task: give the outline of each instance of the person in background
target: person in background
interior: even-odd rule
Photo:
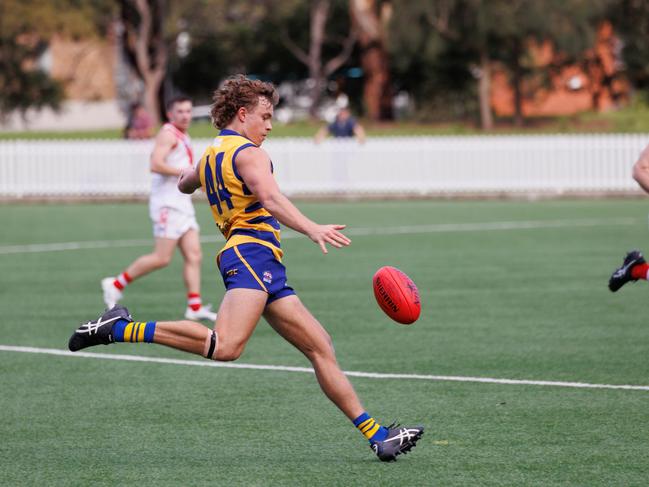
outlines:
[[[202,256],[199,235],[199,227],[190,195],[181,193],[177,186],[178,178],[184,168],[192,167],[194,163],[193,151],[190,138],[187,132],[192,120],[192,102],[188,97],[178,96],[169,101],[167,105],[167,115],[169,122],[163,125],[156,138],[150,160],[152,183],[149,204],[150,216],[153,224],[154,248],[151,253],[140,256],[116,276],[106,277],[101,282],[105,306],[109,309],[113,307],[122,299],[124,290],[131,282],[170,264],[176,248],[180,250],[184,259],[183,276],[187,292],[187,307],[185,313],[186,319],[202,319],[213,321],[217,318],[210,305],[203,305],[200,292]]]
[[[351,115],[349,108],[344,107],[340,109],[333,122],[327,126],[321,128],[315,135],[315,142],[320,143],[329,135],[336,138],[355,137],[360,144],[365,143],[365,132],[363,128]]]
[[[124,135],[126,139],[150,139],[153,135],[153,120],[141,103],[137,102],[131,105],[130,113],[126,128],[125,127]]]

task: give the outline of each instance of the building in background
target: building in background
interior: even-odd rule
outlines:
[[[65,99],[58,113],[48,108],[38,111],[29,109],[25,122],[19,114],[12,114],[4,125],[0,125],[0,130],[6,131],[31,130],[85,130],[123,128],[127,119],[124,110],[118,102],[118,50],[113,36],[109,35],[106,39],[80,40],[71,40],[55,35],[49,43],[48,47],[38,61],[39,67],[55,79],[62,82],[65,90]]]
[[[583,62],[555,69],[558,54],[549,42],[538,45],[532,50],[538,74],[526,77],[523,83],[523,99],[522,108],[524,117],[562,116],[571,115],[585,111],[605,111],[617,108],[629,101],[631,87],[624,75],[624,65],[621,59],[621,41],[616,36],[610,23],[605,23],[600,27],[594,47],[584,54]],[[514,116],[514,94],[508,74],[496,65],[492,77],[491,104],[496,115],[500,117]]]

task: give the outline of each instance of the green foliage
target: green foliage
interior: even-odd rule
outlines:
[[[400,80],[401,86],[415,95],[421,113],[433,111],[443,118],[459,116],[463,112],[452,107],[464,105],[464,116],[476,115],[476,86],[481,56],[485,56],[492,62],[500,62],[507,70],[515,90],[522,90],[522,81],[533,76],[542,80],[549,67],[539,67],[530,50],[530,41],[550,41],[561,55],[551,68],[570,62],[576,62],[593,43],[599,22],[603,19],[612,0],[486,0],[442,0],[438,2],[402,2],[395,10],[391,33],[391,47],[394,77]],[[520,96],[532,96],[532,92],[524,93]]]
[[[85,38],[94,36],[106,28],[107,24],[110,20],[110,15],[114,8],[110,0],[95,0],[91,2],[80,0],[1,0],[0,5],[0,34],[4,37],[15,37],[21,34],[29,34],[43,40],[49,39],[53,34],[76,38]]]
[[[626,72],[632,84],[649,95],[649,41],[649,2],[634,0],[619,0],[610,11],[610,16],[616,29],[623,42],[623,56],[626,67]]]
[[[169,66],[173,83],[181,92],[191,96],[196,104],[202,104],[210,102],[210,95],[230,68],[230,60],[228,54],[217,37],[208,37],[193,47],[186,57],[181,59],[175,58],[171,61]]]
[[[0,38],[0,122],[13,111],[17,111],[25,118],[27,110],[31,108],[40,109],[46,107],[58,109],[63,98],[63,89],[60,83],[52,79],[45,73],[39,69],[26,69],[24,65],[26,59],[35,59],[39,49],[37,45],[33,47],[21,44],[12,39]]]
[[[505,68],[514,87],[528,89],[519,96],[531,96],[550,79],[553,72],[567,63],[584,62],[584,52],[593,45],[597,27],[603,19],[611,19],[622,42],[626,72],[633,86],[649,94],[649,3],[637,0],[443,0],[423,2],[391,0],[392,12],[387,42],[390,52],[390,71],[396,91],[405,90],[413,96],[416,108],[415,120],[428,121],[459,120],[472,122],[478,119],[477,84],[482,53]],[[208,102],[212,91],[224,77],[241,72],[277,82],[304,79],[308,74],[307,68],[286,48],[285,36],[305,50],[309,44],[309,18],[311,3],[304,0],[187,0],[182,2],[167,2],[163,34],[170,48],[168,79],[175,88],[192,96],[200,103]],[[73,38],[85,38],[104,34],[117,9],[117,3],[111,0],[1,0],[0,8],[0,113],[5,114],[12,109],[23,111],[31,107],[58,106],[62,98],[62,87],[36,68],[36,61],[48,39],[55,34]],[[332,0],[322,55],[327,59],[339,52],[341,42],[351,29],[347,0]],[[529,48],[530,39],[550,40],[560,54],[550,66],[539,67]],[[359,65],[358,49],[333,78],[342,80],[354,106],[360,103],[361,81],[344,78],[345,69]],[[179,57],[174,48],[175,39],[181,31],[191,34],[191,48],[187,56]]]
[[[1,0],[0,5],[0,119],[5,119],[14,109],[24,115],[29,108],[40,109],[46,107],[58,109],[64,96],[62,84],[51,78],[37,66],[37,60],[44,50],[49,39],[54,34],[71,37],[92,37],[105,28],[111,9],[109,0],[99,0],[91,3],[78,0]]]
[[[238,73],[255,74],[277,81],[292,76],[304,77],[304,67],[291,56],[281,44],[279,35],[294,16],[306,13],[307,24],[302,23],[300,32],[305,33],[304,25],[308,25],[308,10],[305,3],[297,1],[254,3],[238,0],[227,1],[221,0],[191,1],[182,3],[182,8],[171,9],[170,16],[175,29],[187,32],[191,39],[191,49],[185,57],[178,56],[176,52],[171,51],[170,68],[171,78],[178,89],[201,102],[209,102],[212,92],[225,77]],[[212,21],[202,21],[208,18]]]
[[[545,10],[551,13],[551,22],[544,30],[548,32],[555,48],[565,56],[567,62],[580,61],[584,55],[584,51],[594,46],[596,38],[597,29],[602,21],[608,20],[608,13],[611,5],[618,3],[618,0],[551,0],[549,4],[545,4]],[[543,16],[543,11],[538,13]]]
[[[270,0],[263,2],[252,2],[241,0],[194,0],[182,3],[182,8],[173,7],[170,16],[177,32],[179,24],[191,37],[191,49],[187,57],[179,57],[173,51],[170,66],[172,79],[177,88],[199,100],[208,101],[212,91],[223,78],[236,73],[245,73],[278,83],[287,80],[302,80],[308,75],[308,69],[287,49],[282,37],[287,36],[296,44],[306,50],[309,42],[310,3],[303,0]],[[327,26],[327,38],[323,46],[323,58],[327,59],[338,53],[343,39],[347,36],[350,26],[346,0],[333,0]],[[353,59],[342,69],[357,62]],[[206,18],[213,19],[207,23]]]
[[[406,2],[395,9],[390,26],[390,41],[388,45],[390,50],[392,77],[397,85],[397,90],[405,90],[414,97],[416,108],[416,118],[425,121],[432,121],[473,118],[477,112],[474,100],[475,94],[475,79],[471,72],[471,65],[475,59],[475,53],[467,43],[455,42],[455,37],[459,35],[458,24],[452,23],[447,30],[433,27],[438,15],[442,15],[436,9],[436,4],[432,2]],[[448,18],[461,20],[460,3],[455,1],[447,2],[449,9]]]

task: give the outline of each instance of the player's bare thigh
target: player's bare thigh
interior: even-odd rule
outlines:
[[[352,420],[360,415],[364,409],[351,384],[338,365],[331,340],[328,334],[321,325],[311,314],[295,294],[274,301],[267,306],[264,315],[274,329],[282,336],[305,354],[312,364],[318,381],[323,391],[327,396],[346,416]]]
[[[273,302],[267,306],[264,312],[264,317],[279,334],[301,351],[309,358],[315,354],[332,355],[333,348],[330,336],[318,321],[303,304],[297,295],[290,295]]]
[[[154,248],[152,252],[153,262],[152,261],[153,267],[158,268],[166,267],[171,262],[176,248],[178,244],[178,240],[174,239],[156,237],[154,240]]]
[[[254,289],[236,288],[227,291],[218,310],[215,328],[218,335],[218,341],[216,359],[223,361],[235,360],[241,355],[263,312],[268,296],[266,292]]]
[[[168,262],[172,259],[175,250],[177,246],[179,241],[176,239],[162,238],[158,237],[154,239],[154,246],[153,253]]]
[[[177,242],[185,260],[196,260],[200,261],[202,256],[201,253],[201,249],[199,233],[197,230],[192,228],[185,232]]]

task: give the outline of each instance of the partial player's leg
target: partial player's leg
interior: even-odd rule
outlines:
[[[157,343],[192,353],[202,354],[206,344],[210,342],[212,331],[199,323],[188,321],[158,322],[154,321],[146,322],[135,322],[125,307],[118,305],[106,311],[97,320],[88,322],[82,325],[74,332],[69,341],[68,346],[71,351],[78,351],[82,349],[101,344],[106,345],[117,342],[140,343]]]
[[[183,277],[188,293],[200,294],[201,274],[201,267],[202,255],[198,231],[194,229],[190,229],[178,240],[178,245],[184,259],[183,272]]]
[[[156,270],[166,267],[171,261],[178,242],[176,239],[162,238],[156,238],[153,251],[149,254],[144,255],[135,260],[132,264],[127,267],[126,271],[130,276],[132,281]]]
[[[352,421],[361,414],[364,410],[351,384],[338,365],[330,337],[321,325],[311,314],[295,294],[273,302],[268,305],[263,316],[278,333],[302,352],[312,363],[319,383],[323,391],[332,402]]]
[[[107,311],[97,320],[86,323],[77,329],[69,340],[69,349],[74,352],[95,345],[122,342],[136,343],[143,342],[160,344],[215,360],[235,360],[241,353],[261,316],[267,297],[265,292],[247,289],[234,289],[227,292],[222,303],[214,330],[192,321],[152,322],[135,322],[125,307],[117,306]]]
[[[178,242],[178,246],[183,256],[184,261],[183,270],[183,277],[187,292],[188,305],[185,313],[185,317],[192,320],[203,319],[214,322],[216,318],[216,314],[211,309],[211,305],[203,305],[201,297],[201,270],[202,254],[198,230],[191,228],[182,235]]]
[[[106,307],[110,309],[122,299],[122,291],[130,282],[158,269],[165,267],[170,263],[175,249],[178,242],[176,239],[162,238],[156,238],[153,251],[149,254],[143,255],[138,258],[126,268],[126,270],[116,277],[110,277],[104,278],[101,282]]]
[[[263,315],[277,332],[300,350],[312,363],[319,383],[324,393],[354,424],[370,442],[371,447],[382,461],[394,461],[397,455],[408,452],[416,443],[423,433],[423,426],[401,427],[392,425],[383,427],[365,412],[353,387],[338,365],[330,336],[294,294],[269,303]]]
[[[267,298],[267,294],[261,291],[237,288],[227,291],[220,306],[213,332],[205,327],[189,321],[161,322],[153,338],[153,342],[194,353],[219,361],[229,361],[236,360],[242,353],[262,314]],[[212,337],[216,342],[212,354],[208,353],[211,345]],[[188,323],[192,325],[185,330]]]
[[[227,291],[218,311],[215,329],[219,337],[219,344],[215,359],[222,361],[229,361],[236,360],[242,353],[246,344],[253,332],[262,315],[268,296],[265,292],[253,289],[235,288]]]
[[[627,253],[622,265],[614,271],[609,280],[609,284],[608,284],[610,291],[615,292],[617,291],[628,282],[634,282],[640,279],[646,280],[649,279],[649,264],[647,264],[642,254],[639,250],[634,250]]]

